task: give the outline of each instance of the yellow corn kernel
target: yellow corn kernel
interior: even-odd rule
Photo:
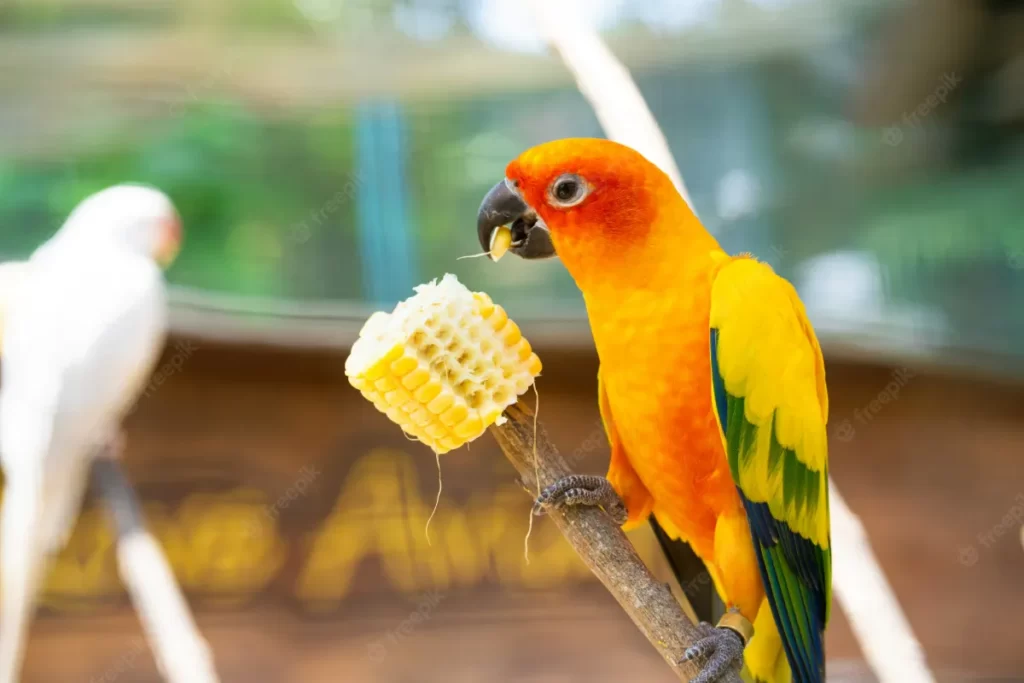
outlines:
[[[431,382],[416,390],[414,394],[415,400],[422,404],[428,404],[442,392],[443,388],[439,382]]]
[[[402,353],[403,349],[401,345],[396,345],[387,351],[387,353],[382,355],[374,365],[369,368],[365,374],[365,378],[370,381],[374,381],[386,375],[391,362],[397,358]],[[369,325],[370,321],[366,324]]]
[[[463,404],[457,404],[439,416],[442,423],[447,426],[452,427],[466,419],[468,415],[468,408]]]
[[[479,437],[492,424],[501,419],[502,412],[530,387],[541,369],[541,363],[517,325],[508,319],[507,313],[486,294],[469,292],[454,276],[447,275],[441,280],[417,287],[415,296],[399,304],[392,313],[375,313],[364,326],[346,362],[346,374],[354,387],[407,433],[441,454]]]
[[[428,409],[433,413],[438,415],[446,411],[455,401],[455,395],[449,390],[428,403]]]
[[[388,404],[396,407],[400,407],[408,401],[412,399],[411,395],[407,392],[399,388],[394,389],[396,390],[385,392],[384,397]]]
[[[512,234],[510,229],[506,226],[500,226],[491,233],[489,253],[492,260],[497,261],[508,251],[512,243]]]
[[[417,367],[403,377],[402,380],[402,385],[409,390],[415,390],[425,384],[430,380],[430,373],[424,368]]]
[[[518,344],[522,337],[519,327],[514,321],[509,320],[502,330],[502,336],[506,345],[511,346]]]
[[[489,316],[488,320],[492,328],[496,331],[500,331],[508,320],[507,312],[500,306],[496,304],[494,310],[491,316]]]
[[[394,390],[397,386],[393,376],[385,376],[375,381],[374,386],[378,391],[385,392]]]
[[[482,318],[488,318],[493,312],[495,307],[494,303],[488,295],[484,293],[474,293],[474,297],[477,301],[479,305],[479,312]]]
[[[391,365],[391,373],[396,376],[403,376],[417,368],[418,364],[417,359],[408,355],[404,355],[395,360]]]
[[[454,427],[453,432],[458,437],[466,439],[474,438],[484,431],[484,427],[483,422],[480,416],[476,415],[469,417]]]

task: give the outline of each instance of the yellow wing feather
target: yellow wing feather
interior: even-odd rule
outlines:
[[[712,292],[710,328],[717,330],[717,365],[727,394],[744,398],[745,419],[757,429],[758,447],[750,450],[758,456],[740,470],[738,484],[750,501],[768,503],[775,517],[789,523],[796,532],[827,549],[829,533],[827,497],[827,445],[826,428],[828,405],[821,351],[794,287],[774,273],[770,267],[747,257],[733,260],[719,270]],[[772,436],[819,479],[806,506],[798,496],[784,496],[784,469],[769,457]],[[774,418],[774,430],[760,427],[769,427]]]
[[[767,266],[749,258],[736,258],[719,268],[712,290],[710,345],[715,413],[720,425],[731,473],[743,501],[765,592],[795,683],[820,683],[825,679],[824,629],[829,617],[831,598],[831,559],[828,506],[826,425],[828,409],[822,353],[795,290]]]

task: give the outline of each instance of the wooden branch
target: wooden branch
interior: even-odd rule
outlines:
[[[644,564],[623,532],[602,509],[591,507],[570,507],[550,510],[548,515],[589,568],[604,585],[681,680],[688,681],[700,673],[699,665],[682,662],[684,651],[700,638],[694,624],[690,621],[666,584],[659,583]],[[501,426],[491,425],[490,431],[509,460],[517,470],[529,493],[537,492],[534,459],[534,412],[524,401],[506,409],[507,422]],[[538,424],[536,456],[541,489],[573,473],[547,437],[542,425]],[[740,683],[739,673],[735,671],[721,679],[720,683]]]

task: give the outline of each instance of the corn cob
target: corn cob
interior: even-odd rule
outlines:
[[[503,421],[502,412],[528,390],[541,370],[541,362],[514,322],[486,294],[471,292],[450,273],[440,280],[415,287],[416,295],[400,303],[392,313],[376,312],[366,321],[345,365],[350,383],[396,424],[441,455],[479,437],[490,424]]]

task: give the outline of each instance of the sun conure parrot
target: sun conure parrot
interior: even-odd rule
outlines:
[[[582,291],[599,358],[599,406],[612,452],[607,478],[576,475],[551,487],[540,496],[543,504],[598,504],[610,511],[625,504],[627,529],[652,516],[669,537],[688,542],[707,567],[717,591],[730,610],[718,629],[701,623],[703,638],[686,656],[705,660],[699,683],[715,681],[743,655],[747,677],[766,683],[819,683],[825,680],[823,637],[831,604],[831,560],[827,478],[827,398],[821,350],[793,286],[750,256],[729,256],[703,227],[667,176],[635,150],[604,139],[566,139],[535,146],[507,165],[506,176],[485,197],[478,216],[478,237],[494,258],[504,248],[528,260],[558,255]],[[753,624],[753,636],[747,644],[741,632]]]

